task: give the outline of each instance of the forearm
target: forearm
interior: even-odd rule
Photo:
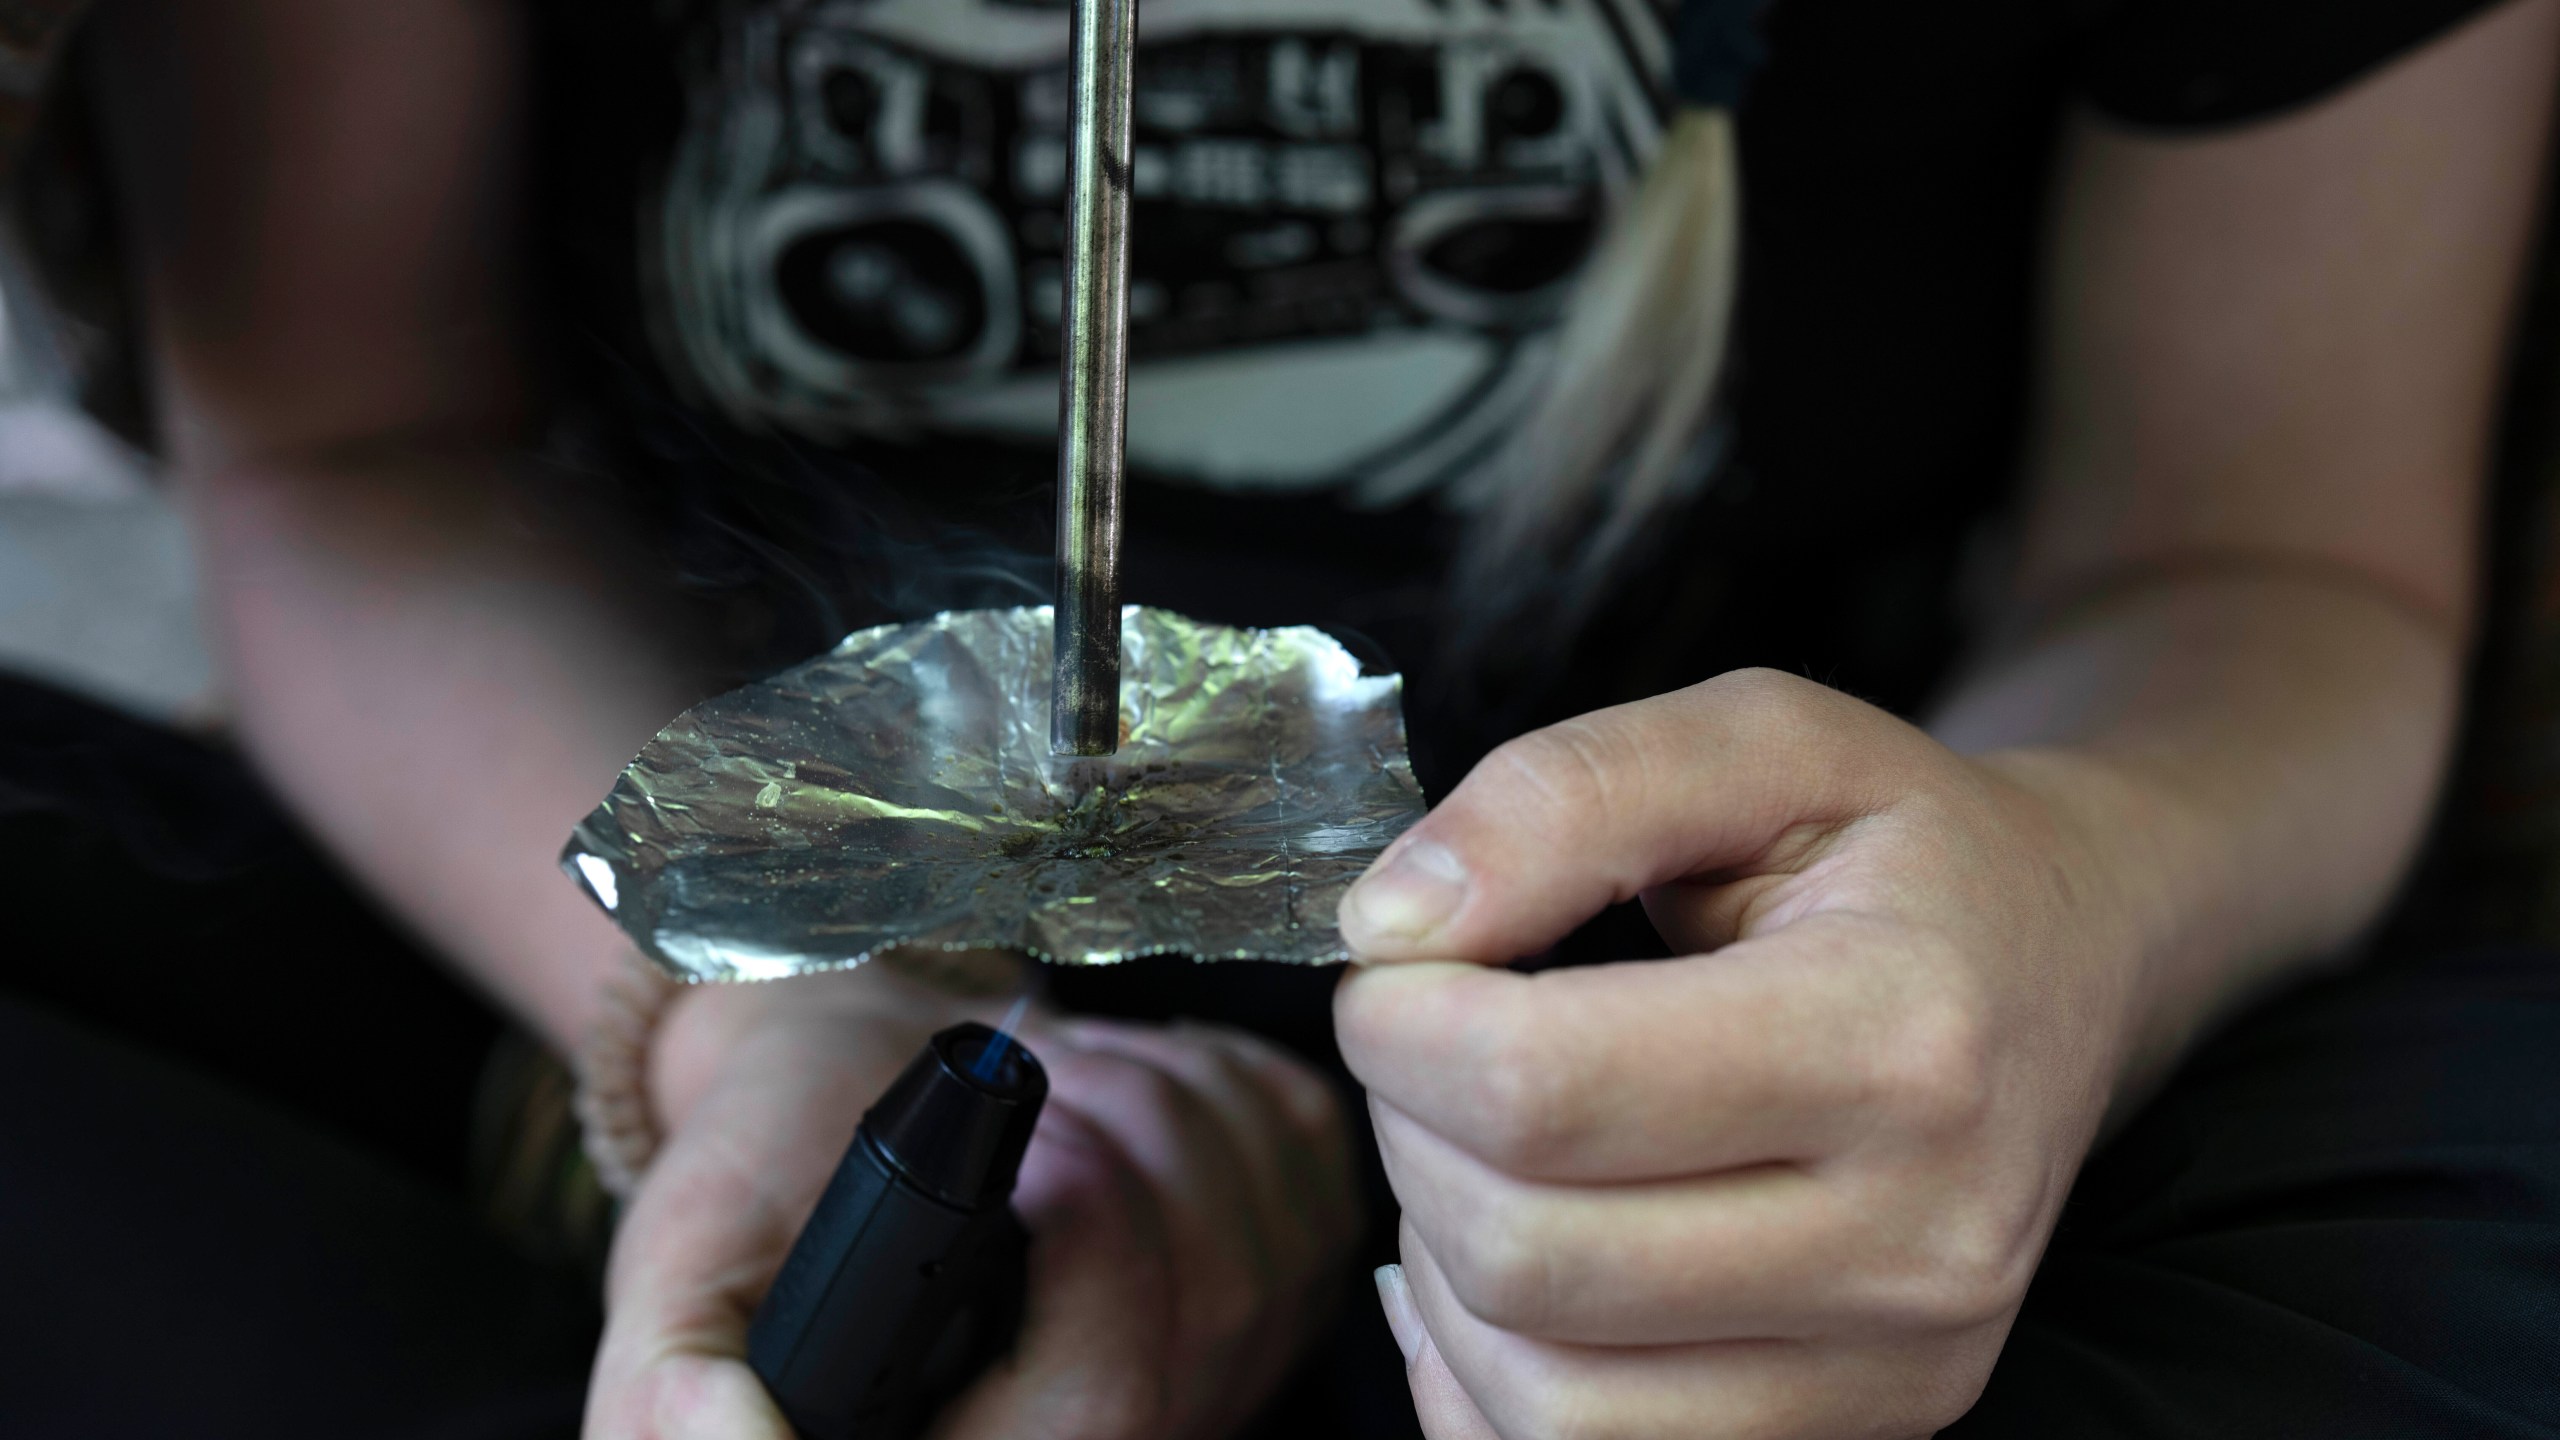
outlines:
[[[2455,620],[2435,618],[2341,571],[2232,568],[2175,573],[2116,589],[1977,670],[1940,710],[1932,727],[1941,738],[2048,797],[2095,874],[2073,878],[2125,933],[2138,1013],[2127,1079],[2136,1090],[2220,1011],[2287,970],[2334,952],[2375,916],[2402,877],[2431,812],[2455,726],[2464,639]]]
[[[497,447],[428,451],[389,446],[295,459],[239,459],[182,479],[202,536],[219,645],[228,666],[242,744],[320,838],[401,915],[554,1045],[569,1046],[584,1030],[603,968],[622,963],[627,942],[556,870],[558,848],[640,745],[696,694],[672,611],[612,577],[608,523],[576,513]]]
[[[553,869],[558,847],[638,746],[695,694],[672,608],[640,586],[609,515],[580,512],[526,444],[546,406],[529,348],[523,185],[530,50],[517,7],[462,0],[122,0],[94,17],[90,72],[151,352],[164,452],[199,534],[207,598],[246,749],[318,836],[403,917],[557,1045],[581,1034],[604,967],[622,962],[623,941]]]

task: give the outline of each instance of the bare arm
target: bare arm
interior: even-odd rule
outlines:
[[[2520,0],[2303,115],[2217,138],[2175,142],[2074,125],[2054,240],[2033,496],[2007,642],[1950,698],[1932,735],[1800,677],[1749,671],[1533,733],[1491,756],[1345,898],[1344,933],[1365,960],[1336,1000],[1345,1059],[1368,1086],[1382,1154],[1403,1209],[1402,1267],[1381,1286],[1427,1430],[1448,1440],[1542,1433],[1930,1435],[1980,1395],[2092,1138],[2236,998],[2352,938],[2396,886],[2440,783],[2467,641],[2481,469],[2560,54],[2560,0]],[[1610,901],[1638,895],[1680,959],[1518,974],[1507,969]]]
[[[552,868],[558,846],[639,745],[692,697],[671,608],[631,587],[610,519],[584,510],[529,457],[526,429],[536,398],[520,358],[518,174],[523,75],[515,6],[496,0],[120,0],[102,12],[100,92],[147,309],[171,464],[200,537],[217,636],[237,705],[240,740],[307,822],[400,913],[559,1046],[583,1030],[601,967],[616,963],[624,942]]]
[[[2135,1068],[2155,1068],[2202,1019],[2280,969],[2341,945],[2388,900],[2427,821],[2454,728],[2473,600],[2480,493],[2513,302],[2534,216],[2560,30],[2560,5],[2515,3],[2340,100],[2228,137],[2145,138],[2085,120],[2072,128],[2051,254],[2040,424],[2031,456],[2034,489],[2007,643],[1943,708],[1936,733],[1968,753],[2027,747],[2010,763],[2074,769],[2088,782],[2091,827],[2113,837],[2154,971]]]
[[[635,750],[694,693],[669,606],[632,586],[611,523],[565,499],[524,456],[532,387],[517,358],[515,156],[521,61],[512,0],[116,0],[103,50],[114,147],[145,278],[173,459],[199,529],[244,744],[297,810],[365,880],[558,1047],[579,1039],[624,940],[553,867],[557,849]],[[1064,1032],[1033,1015],[1054,1088],[1014,1202],[1037,1240],[1028,1323],[1012,1362],[965,1398],[947,1433],[968,1440],[1061,1423],[1132,1440],[1211,1434],[1276,1384],[1324,1309],[1314,1303],[1356,1230],[1348,1149],[1329,1089],[1296,1062],[1245,1036],[1086,1023]],[[853,973],[685,992],[658,1027],[646,1088],[663,1140],[617,1231],[586,1433],[600,1437],[789,1436],[743,1359],[747,1322],[861,1113],[929,1033],[985,1005],[872,967]]]

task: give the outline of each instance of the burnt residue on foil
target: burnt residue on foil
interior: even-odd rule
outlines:
[[[1139,606],[1123,612],[1122,746],[1109,758],[1050,754],[1051,609],[961,611],[856,633],[821,658],[691,709],[654,739],[572,837],[562,864],[643,950],[683,980],[763,980],[854,965],[888,949],[1015,949],[1058,964],[1103,964],[1154,954],[1320,964],[1345,958],[1334,915],[1341,894],[1425,808],[1406,756],[1399,677],[1366,675],[1338,643],[1317,629],[1238,630]]]

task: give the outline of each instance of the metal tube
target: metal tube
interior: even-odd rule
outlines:
[[[1075,106],[1067,203],[1067,273],[1064,299],[1052,731],[1051,750],[1060,755],[1105,756],[1115,752],[1119,743],[1121,614],[1119,559],[1126,423],[1128,230],[1137,0],[1073,0],[1071,65]]]

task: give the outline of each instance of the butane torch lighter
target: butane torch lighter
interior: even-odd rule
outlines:
[[[1037,1058],[1008,1036],[973,1022],[940,1032],[863,1118],[840,1165],[755,1317],[749,1335],[749,1362],[803,1440],[907,1440],[922,1433],[940,1407],[1012,1344],[1020,1322],[1027,1238],[1009,1204],[1019,1168],[1048,1091],[1047,1077]]]

